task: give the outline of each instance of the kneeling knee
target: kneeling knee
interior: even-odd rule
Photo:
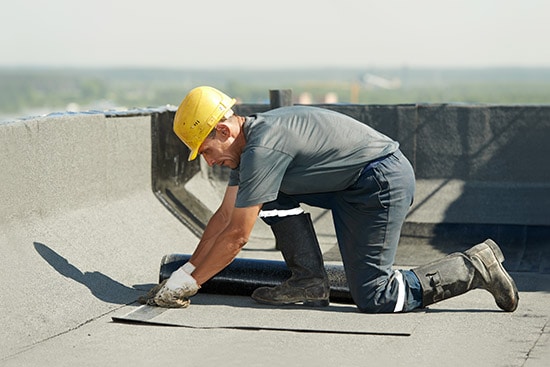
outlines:
[[[356,301],[356,305],[359,311],[363,313],[391,313],[395,312],[395,302],[385,298],[376,293],[363,295],[360,300]]]

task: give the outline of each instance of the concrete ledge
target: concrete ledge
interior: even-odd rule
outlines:
[[[150,185],[150,117],[107,118],[103,115],[71,115],[40,118],[0,125],[0,138],[2,153],[2,171],[0,178],[3,204],[0,208],[0,216],[5,220],[20,220],[35,216],[44,217],[91,205],[99,201],[110,201],[129,195]]]

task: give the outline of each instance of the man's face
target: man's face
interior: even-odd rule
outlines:
[[[228,167],[232,169],[238,167],[240,160],[240,154],[237,154],[232,144],[235,139],[230,134],[230,130],[222,126],[218,125],[216,128],[216,133],[215,137],[207,137],[199,149],[199,154],[203,156],[208,165],[212,167],[215,165]]]

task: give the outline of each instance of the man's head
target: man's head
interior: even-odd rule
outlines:
[[[201,86],[190,91],[181,103],[175,115],[173,129],[176,134],[187,146],[191,151],[188,160],[194,160],[197,156],[201,145],[216,126],[220,120],[230,118],[233,114],[232,107],[236,101],[215,88],[205,86]]]
[[[241,154],[246,143],[241,128],[244,118],[236,115],[233,115],[228,118],[223,118],[215,127],[206,138],[200,146],[197,153],[201,155],[209,166],[224,166],[233,169],[237,168],[240,163]]]

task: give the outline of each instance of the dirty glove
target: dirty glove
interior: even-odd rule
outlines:
[[[171,308],[183,308],[188,307],[190,303],[189,298],[190,297],[196,294],[199,288],[195,280],[190,274],[194,270],[194,266],[190,263],[188,263],[173,272],[169,279],[165,280],[149,291],[149,293],[144,297],[140,298],[140,303],[144,303],[150,305]]]

